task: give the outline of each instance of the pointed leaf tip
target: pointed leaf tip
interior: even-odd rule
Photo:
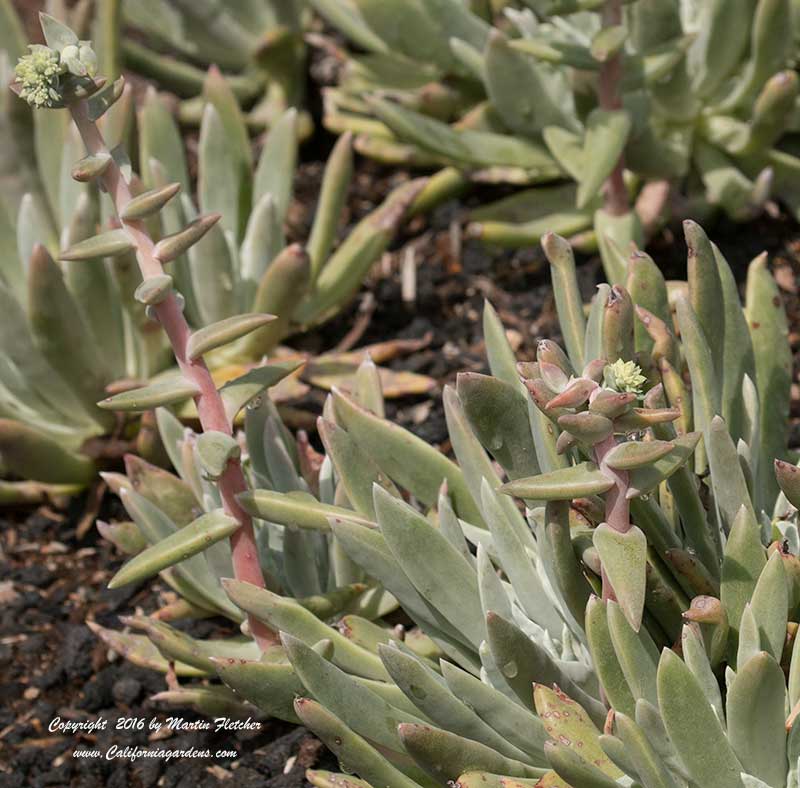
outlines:
[[[211,213],[202,215],[177,232],[162,238],[155,246],[154,255],[161,263],[168,263],[175,259],[192,247],[215,226],[221,218],[221,213]]]
[[[782,491],[791,505],[800,510],[800,467],[776,458],[774,461],[774,467],[777,480]]]
[[[77,243],[60,253],[59,258],[64,261],[78,261],[91,260],[102,257],[123,255],[135,249],[135,245],[133,240],[126,230],[120,228],[106,231]]]
[[[133,198],[125,205],[120,214],[122,219],[126,221],[139,220],[155,214],[163,208],[181,189],[180,183],[172,183],[147,191]]]

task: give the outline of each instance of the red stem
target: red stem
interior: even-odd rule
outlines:
[[[622,53],[618,52],[601,64],[598,82],[598,104],[603,109],[612,111],[622,108],[620,89],[622,78]],[[630,208],[627,190],[624,181],[624,155],[621,154],[616,166],[606,180],[604,198],[604,207],[607,213],[618,216],[628,213]],[[622,0],[607,0],[603,8],[602,19],[603,28],[620,25],[622,21]]]
[[[166,300],[155,306],[155,313],[169,338],[178,366],[185,377],[196,383],[199,393],[194,397],[203,431],[217,431],[232,435],[232,426],[225,412],[223,403],[208,369],[202,358],[192,361],[187,358],[186,348],[191,332],[174,292]],[[236,496],[247,489],[241,463],[237,459],[230,462],[217,483],[225,511],[239,522],[240,526],[231,538],[232,559],[235,578],[260,587],[265,587],[251,518],[239,505]],[[154,243],[141,220],[123,220],[120,215],[133,196],[116,162],[112,160],[102,176],[103,185],[111,198],[120,221],[134,242],[136,249],[136,256],[143,278],[147,279],[164,273],[161,262],[154,256]],[[109,154],[104,138],[95,123],[88,117],[86,100],[70,103],[69,110],[90,155]],[[278,641],[275,633],[262,622],[251,616],[247,616],[251,633],[262,650]]]

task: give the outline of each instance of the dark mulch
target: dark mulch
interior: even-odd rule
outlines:
[[[299,788],[310,785],[303,779],[306,767],[334,768],[334,762],[319,742],[304,729],[261,718],[259,731],[173,731],[165,737],[168,717],[183,717],[187,722],[202,719],[190,709],[164,708],[149,700],[150,695],[166,689],[164,676],[111,656],[83,622],[89,617],[104,626],[119,627],[118,615],[140,608],[150,612],[163,589],[135,586],[111,591],[105,586],[121,561],[112,548],[91,530],[80,542],[76,537],[76,525],[83,511],[83,500],[76,500],[65,514],[42,508],[25,518],[0,520],[0,728],[0,787],[108,788],[209,788],[222,785],[235,788]],[[111,747],[210,751],[210,758],[105,758]],[[64,734],[50,724],[58,720],[105,723],[105,730]],[[145,730],[115,730],[118,723],[135,718],[145,719]],[[197,624],[193,635],[206,636],[219,622]],[[77,757],[76,752],[99,749],[100,758]],[[165,726],[159,734],[147,729],[153,719]],[[233,753],[224,757],[214,757],[222,749]]]

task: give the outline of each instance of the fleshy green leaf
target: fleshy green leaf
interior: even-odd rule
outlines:
[[[758,579],[751,600],[751,607],[761,635],[761,647],[779,661],[782,657],[787,635],[788,603],[788,594],[785,571],[780,550],[776,550],[771,556]]]
[[[282,640],[288,656],[294,668],[307,690],[331,712],[335,714],[357,734],[364,736],[381,747],[385,751],[393,752],[392,761],[404,760],[399,756],[403,751],[397,732],[398,725],[405,722],[423,722],[420,718],[401,711],[359,683],[352,677],[318,654],[315,650],[296,638],[284,633]],[[409,767],[398,764],[404,771]]]
[[[266,194],[271,194],[275,202],[278,220],[283,223],[290,202],[295,168],[298,152],[297,123],[297,110],[289,109],[272,124],[255,173],[253,201],[257,202]]]
[[[150,410],[156,407],[178,403],[196,395],[200,392],[194,382],[180,376],[176,376],[150,384],[144,387],[120,393],[100,401],[97,406],[107,410],[114,410],[126,412],[138,412]]]
[[[134,298],[139,302],[148,306],[153,306],[163,302],[173,292],[173,278],[167,274],[159,274],[145,278],[138,286],[134,293]]]
[[[162,238],[155,246],[154,255],[161,263],[167,263],[177,258],[197,243],[220,219],[220,214],[209,214],[198,217],[183,229]]]
[[[88,182],[102,175],[107,169],[112,161],[110,154],[102,152],[100,153],[86,156],[73,165],[71,172],[72,178],[80,182]]]
[[[373,522],[355,514],[352,510],[318,502],[310,494],[302,492],[282,493],[271,490],[257,490],[242,493],[238,500],[246,511],[256,517],[282,525],[321,531],[330,531],[330,518],[343,517],[349,522],[366,527],[375,527]]]
[[[194,522],[141,552],[122,567],[109,582],[109,588],[115,588],[143,580],[156,574],[163,569],[203,551],[213,544],[229,536],[237,530],[239,523],[233,518],[218,510],[204,515]]]
[[[271,324],[249,334],[242,342],[242,353],[249,357],[258,358],[271,352],[278,343],[289,333],[294,310],[306,295],[310,280],[310,263],[306,250],[298,244],[292,244],[284,249],[271,261],[257,284],[252,306],[253,311],[278,316]]]
[[[621,608],[632,628],[637,632],[641,626],[646,586],[647,540],[643,532],[634,525],[625,533],[616,530],[605,524],[601,524],[594,530],[593,543],[600,557],[603,569],[611,584]]]
[[[512,385],[493,377],[468,372],[457,375],[457,393],[471,426],[480,442],[500,464],[512,479],[534,475],[539,472],[535,446],[529,430],[527,403],[518,386]]]
[[[77,243],[66,250],[61,252],[59,256],[61,260],[74,261],[92,260],[101,257],[122,255],[135,249],[135,245],[133,240],[125,229],[116,229],[107,231]]]
[[[577,465],[530,477],[516,480],[503,485],[498,491],[528,500],[569,500],[580,497],[603,494],[613,487],[613,481],[602,472],[593,462],[582,462]]]
[[[307,245],[311,266],[311,278],[314,282],[326,261],[334,242],[341,219],[348,188],[352,177],[353,163],[352,137],[350,133],[344,133],[338,140],[327,161],[317,206]]]
[[[652,441],[629,441],[620,443],[604,456],[604,461],[607,466],[615,470],[628,471],[643,467],[667,455],[675,447],[672,442],[656,440]]]
[[[90,483],[97,473],[94,464],[88,457],[69,450],[60,442],[31,426],[15,419],[0,419],[0,454],[7,469],[24,478],[54,484],[76,484],[81,485]]]
[[[607,757],[600,746],[599,739],[600,732],[591,721],[585,710],[568,695],[557,688],[553,688],[537,683],[534,687],[534,701],[537,714],[543,721],[547,732],[553,741],[561,742],[564,747],[572,751],[583,759],[595,765],[602,773],[615,778],[623,775]]]
[[[78,36],[68,27],[49,14],[40,11],[39,19],[44,37],[48,47],[54,49],[60,53],[66,46],[78,44]]]
[[[614,728],[625,749],[626,755],[633,764],[635,771],[643,782],[650,788],[679,788],[679,785],[664,762],[649,741],[646,735],[636,723],[626,715],[617,713],[614,719]]]
[[[522,703],[533,710],[535,700],[531,695],[531,688],[537,681],[547,686],[557,685],[571,698],[584,709],[595,724],[602,725],[606,715],[605,708],[574,682],[554,659],[535,641],[530,638],[515,625],[490,611],[486,620],[487,637],[492,656],[503,677]]]
[[[233,659],[211,659],[222,682],[268,714],[295,724],[300,722],[294,710],[294,700],[305,691],[302,683],[285,656],[282,648],[275,647],[266,651],[261,660]]]
[[[587,208],[596,197],[606,179],[618,164],[631,130],[631,120],[629,114],[622,110],[610,111],[596,108],[588,115],[581,158],[582,166],[579,178],[579,187],[577,195],[577,208]]]
[[[356,404],[350,397],[335,389],[333,393],[333,407],[337,423],[370,455],[384,472],[399,485],[407,489],[423,504],[435,505],[442,480],[447,480],[449,494],[453,500],[456,511],[461,518],[475,525],[482,525],[482,517],[460,469],[437,450],[408,431],[378,417]]]
[[[634,698],[616,654],[608,623],[608,604],[593,596],[588,602],[585,620],[588,643],[599,679],[613,708],[627,714],[634,714],[636,699]]]
[[[472,567],[456,549],[422,516],[379,486],[374,487],[374,503],[380,529],[388,545],[404,572],[430,603],[455,625],[476,648],[484,637],[483,620],[475,573]],[[448,577],[447,584],[436,581],[440,577]],[[429,558],[424,562],[418,561],[420,553]]]
[[[669,452],[662,457],[652,460],[649,464],[630,471],[629,489],[626,494],[628,498],[638,497],[651,491],[663,481],[670,478],[677,471],[690,459],[700,440],[701,436],[700,432],[692,432],[678,437],[672,441],[672,447]]]
[[[492,728],[509,742],[525,752],[534,765],[545,765],[543,750],[547,735],[541,720],[497,690],[449,662],[443,661],[441,665],[443,676],[452,693],[470,707]]]
[[[276,316],[268,314],[246,313],[228,318],[200,329],[192,333],[187,343],[187,356],[190,360],[194,360],[213,349],[220,347],[236,340],[274,320]]]
[[[721,600],[726,612],[732,633],[738,633],[739,623],[746,604],[751,600],[757,582],[766,564],[766,554],[761,542],[760,528],[751,512],[742,506],[735,519],[726,546],[721,573]]]
[[[478,742],[463,738],[448,731],[421,724],[402,724],[399,728],[399,734],[405,748],[418,763],[437,780],[457,780],[460,774],[469,769],[477,769],[507,775],[513,777],[539,777],[545,770],[530,766],[516,760],[507,758]]]
[[[528,757],[524,752],[512,746],[451,691],[438,673],[420,659],[407,653],[400,648],[389,645],[380,645],[379,653],[394,681],[430,721],[455,734],[481,743],[512,759],[527,761]]]
[[[180,190],[180,183],[172,183],[145,192],[133,198],[122,208],[120,216],[124,221],[139,220],[158,213]]]
[[[241,376],[227,382],[220,388],[220,392],[228,419],[233,422],[243,407],[260,394],[283,379],[301,366],[302,362],[292,361],[266,365],[255,368]]]
[[[643,699],[653,704],[657,703],[656,678],[656,671],[658,663],[658,651],[646,629],[633,630],[625,617],[619,604],[609,600],[607,604],[607,616],[609,632],[618,661],[634,699],[638,701]]]
[[[228,434],[213,430],[206,430],[198,436],[196,443],[197,456],[207,479],[218,479],[222,476],[230,461],[239,458],[241,454],[241,447],[235,438]]]
[[[742,767],[728,741],[719,721],[699,684],[689,669],[677,655],[668,649],[663,650],[658,670],[658,691],[659,705],[667,732],[676,750],[689,772],[694,782],[707,788],[734,788],[742,784],[740,778]]]
[[[348,726],[316,702],[305,698],[298,698],[295,702],[294,707],[297,715],[304,724],[323,740],[331,750],[348,768],[364,776],[370,784],[389,785],[398,788],[419,788],[419,783],[403,774],[381,755],[365,740],[352,731]]]
[[[728,737],[744,771],[764,781],[769,786],[784,786],[787,772],[785,713],[786,688],[784,675],[777,661],[767,653],[761,652],[739,667],[727,695],[727,713]]]
[[[576,370],[581,370],[587,360],[584,356],[585,332],[586,330],[581,297],[577,279],[574,256],[570,244],[564,239],[552,233],[547,233],[542,239],[542,247],[550,264],[557,310],[570,361]]]
[[[757,450],[758,484],[755,491],[756,507],[770,511],[778,489],[770,466],[774,459],[785,459],[787,435],[786,426],[790,398],[792,354],[787,341],[788,324],[780,292],[767,267],[766,255],[762,255],[752,262],[748,270],[746,304],[746,313],[755,356],[756,380],[760,403],[760,438]]]
[[[572,94],[566,87],[565,78],[563,74],[511,47],[508,39],[496,27],[489,36],[484,54],[485,62],[487,91],[491,102],[506,124],[515,132],[525,135],[532,135],[551,125],[574,130],[577,126]]]

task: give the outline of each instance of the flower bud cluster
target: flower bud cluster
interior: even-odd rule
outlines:
[[[47,108],[59,106],[64,96],[64,79],[70,76],[93,78],[97,72],[98,60],[90,41],[80,41],[64,47],[60,52],[47,46],[39,45],[29,45],[30,53],[20,58],[15,68],[15,75],[20,87],[19,94],[33,108]]]

